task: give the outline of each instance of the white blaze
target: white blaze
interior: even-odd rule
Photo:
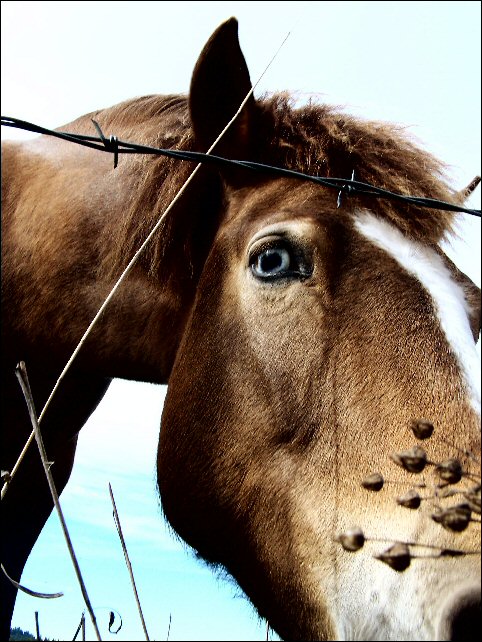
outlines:
[[[456,282],[440,256],[432,249],[416,241],[406,238],[396,227],[367,211],[359,211],[355,218],[355,227],[363,236],[390,255],[403,268],[420,282],[431,298],[442,328],[451,349],[458,362],[473,408],[480,414],[481,398],[480,360],[476,350],[468,318],[470,311],[462,286]]]

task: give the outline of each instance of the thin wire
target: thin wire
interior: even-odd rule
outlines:
[[[145,248],[159,229],[168,214],[183,194],[202,166],[202,162],[199,162],[152,229],[142,244],[136,252],[116,282],[86,330],[58,378],[38,418],[38,423],[40,424],[54,396],[71,365],[97,322],[117,291]],[[209,155],[239,115],[261,80],[279,53],[291,33],[288,32],[278,49],[244,99],[234,115],[221,132],[203,157]],[[5,494],[23,459],[28,448],[35,437],[35,430],[32,431],[7,480],[2,487],[1,498],[3,499]],[[105,149],[103,146],[98,149]]]

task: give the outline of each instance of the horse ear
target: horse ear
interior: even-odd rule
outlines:
[[[237,111],[251,88],[251,83],[248,68],[238,40],[238,22],[234,17],[219,26],[206,44],[199,57],[194,69],[190,87],[189,104],[190,114],[197,148],[204,152],[208,149]],[[252,125],[255,102],[252,94],[244,108],[216,148],[216,152],[229,155],[229,150],[235,150],[236,159],[249,154],[250,141],[252,137]]]

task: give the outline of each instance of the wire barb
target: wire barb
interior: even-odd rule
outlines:
[[[99,135],[107,151],[114,154],[114,170],[118,164],[119,146],[119,142],[117,136],[111,135],[108,140],[103,133],[101,128],[99,124],[96,120],[92,119],[91,120]]]
[[[355,178],[355,172],[353,169],[350,181],[351,182],[341,186],[341,188],[338,194],[337,201],[337,209],[339,209],[341,205],[342,193],[344,192],[349,196],[353,189],[352,185],[353,185]]]

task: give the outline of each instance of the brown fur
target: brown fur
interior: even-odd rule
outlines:
[[[478,570],[473,556],[415,563],[402,576],[373,559],[374,550],[350,556],[335,543],[337,533],[355,524],[376,535],[468,550],[478,546],[473,527],[456,537],[431,521],[429,512],[403,513],[388,494],[368,495],[359,481],[374,469],[385,469],[391,453],[411,446],[410,420],[424,416],[433,421],[441,438],[432,442],[430,455],[435,462],[454,455],[453,445],[474,451],[479,441],[477,418],[470,406],[458,364],[441,329],[433,303],[419,282],[357,232],[353,219],[362,208],[393,224],[407,237],[442,254],[436,245],[452,226],[453,214],[360,197],[343,197],[339,210],[336,192],[307,183],[252,174],[244,170],[218,172],[204,167],[121,287],[79,355],[41,425],[48,450],[58,462],[53,468],[60,491],[69,478],[78,432],[115,376],[169,384],[159,445],[158,482],[165,514],[176,531],[207,560],[222,565],[234,576],[258,610],[282,636],[291,639],[329,639],[363,634],[374,620],[395,625],[366,635],[386,634],[392,639],[434,639],[453,616],[443,615]],[[30,429],[13,371],[16,361],[25,359],[37,405],[41,409],[62,367],[117,278],[193,169],[192,163],[142,156],[122,156],[114,171],[111,157],[43,137],[31,142],[3,145],[2,228],[3,375],[2,414],[2,469],[10,470]],[[323,176],[354,178],[397,192],[456,201],[459,197],[445,184],[442,165],[411,142],[400,128],[353,119],[336,109],[312,103],[296,109],[287,95],[250,99],[239,119],[215,151]],[[148,96],[84,116],[61,129],[88,133],[95,117],[106,135],[156,146],[206,150],[250,89],[249,74],[238,43],[236,21],[230,20],[214,33],[195,66],[189,96]],[[2,562],[16,580],[52,506],[37,459],[31,453],[2,502],[3,520],[24,526],[2,537]],[[311,267],[306,273],[271,286],[258,281],[249,267],[258,234],[268,243],[272,234]],[[472,310],[468,319],[475,337],[480,326],[480,292],[444,257],[455,281],[461,283]],[[6,582],[2,589],[2,624],[6,636],[15,594]],[[407,480],[402,470],[386,473],[399,482]],[[412,608],[408,625],[397,617]]]

